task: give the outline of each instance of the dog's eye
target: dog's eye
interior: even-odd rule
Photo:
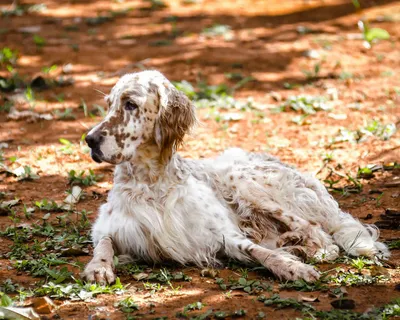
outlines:
[[[138,108],[137,104],[131,101],[127,101],[125,104],[125,110],[132,111]]]

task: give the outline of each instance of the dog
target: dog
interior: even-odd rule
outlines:
[[[245,262],[255,262],[261,264],[281,280],[292,280],[303,279],[309,282],[316,281],[320,276],[319,272],[312,266],[302,262],[299,257],[316,259],[320,261],[337,259],[341,247],[348,255],[387,258],[390,253],[384,244],[377,241],[379,233],[376,227],[363,224],[339,208],[338,204],[319,181],[310,175],[301,173],[294,168],[269,155],[252,153],[236,148],[230,149],[214,159],[191,160],[182,158],[177,152],[186,135],[197,123],[195,108],[191,101],[158,71],[151,70],[123,75],[105,98],[109,106],[108,115],[85,136],[93,160],[99,163],[103,161],[115,165],[114,184],[106,203],[101,206],[92,230],[92,239],[95,247],[93,257],[84,270],[83,277],[87,280],[102,283],[112,283],[115,279],[113,256],[117,254],[151,262],[173,260],[181,264],[219,265],[221,255]]]

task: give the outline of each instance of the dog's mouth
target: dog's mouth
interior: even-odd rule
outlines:
[[[100,163],[104,160],[102,158],[103,156],[103,152],[102,154],[101,150],[97,149],[91,149],[91,156],[94,161],[98,163]]]

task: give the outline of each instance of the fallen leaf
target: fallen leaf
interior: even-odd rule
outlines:
[[[21,111],[17,111],[14,107],[10,112],[7,117],[8,120],[13,120],[17,121],[21,120],[25,120],[28,122],[36,122],[42,120],[46,120],[48,121],[53,120],[53,116],[50,114],[41,114],[31,111],[27,110]]]
[[[373,265],[371,268],[371,276],[388,276],[390,275],[387,269],[381,266]]]
[[[37,33],[41,30],[41,26],[29,26],[25,27],[21,27],[17,29],[19,32],[26,33],[33,33],[31,34]]]
[[[337,288],[333,290],[330,290],[329,292],[329,296],[337,298],[341,298],[348,295],[348,293],[345,287],[339,287],[341,288]]]
[[[202,269],[200,273],[202,277],[216,278],[214,277],[218,276],[219,272],[219,271],[212,268],[204,268],[206,269]]]
[[[221,114],[221,119],[225,121],[238,121],[243,119],[244,117],[244,115],[239,113],[227,113],[222,115]]]
[[[27,308],[13,307],[0,307],[0,318],[18,320],[23,320],[40,319],[38,314],[31,307]]]
[[[12,200],[6,201],[0,203],[0,215],[7,215],[9,212],[10,208],[16,205],[20,202],[20,199],[16,199]]]
[[[345,114],[339,114],[329,113],[328,116],[329,117],[335,120],[343,120],[347,119],[347,115]]]
[[[36,298],[33,298],[32,302],[32,306],[35,311],[40,314],[47,314],[51,313],[55,306],[55,305],[52,300],[48,297],[40,297]]]
[[[71,193],[69,193],[67,197],[63,200],[63,202],[70,205],[78,203],[82,194],[82,189],[78,186],[76,185],[72,187]]]
[[[300,302],[319,302],[319,301],[318,297],[311,296],[307,296],[299,295],[297,300]]]
[[[134,275],[133,274],[133,278],[138,281],[148,278],[149,275],[145,273],[139,273]]]
[[[78,256],[87,255],[89,254],[89,250],[86,248],[82,248],[78,246],[73,246],[69,248],[65,248],[61,250],[62,256]]]

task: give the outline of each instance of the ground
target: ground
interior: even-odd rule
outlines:
[[[373,320],[391,312],[400,315],[400,307],[387,306],[400,296],[399,286],[400,240],[399,219],[400,201],[400,134],[397,130],[400,124],[400,3],[396,1],[360,1],[361,8],[356,9],[358,1],[323,0],[299,1],[222,0],[168,1],[70,1],[30,0],[1,5],[0,34],[0,124],[0,231],[0,288],[19,305],[30,305],[34,296],[50,296],[56,305],[51,314],[41,315],[42,319],[142,319],[207,318],[230,317],[282,319],[306,318],[339,319],[358,319],[365,311]],[[111,186],[113,169],[111,165],[93,163],[81,137],[100,120],[105,108],[102,91],[107,93],[121,75],[144,69],[158,69],[196,101],[201,124],[180,151],[186,158],[212,157],[228,147],[240,147],[250,151],[270,153],[304,171],[312,172],[325,183],[342,208],[366,223],[376,223],[381,229],[381,239],[392,247],[390,261],[383,262],[345,257],[332,264],[316,264],[317,269],[327,272],[324,280],[313,286],[300,282],[283,285],[262,267],[240,265],[230,260],[224,269],[202,271],[192,266],[182,267],[173,264],[119,267],[118,274],[124,287],[86,287],[78,279],[83,264],[89,261],[92,248],[89,239],[89,221],[93,221]],[[388,31],[390,38],[365,42],[358,21]],[[83,197],[69,210],[59,207],[73,184],[83,188]],[[356,303],[352,311],[332,311],[331,301],[349,299]],[[30,121],[40,114],[47,114],[53,119]],[[15,111],[33,111],[28,118]],[[295,300],[277,301],[274,295]],[[76,171],[75,178],[68,178],[72,170]]]

